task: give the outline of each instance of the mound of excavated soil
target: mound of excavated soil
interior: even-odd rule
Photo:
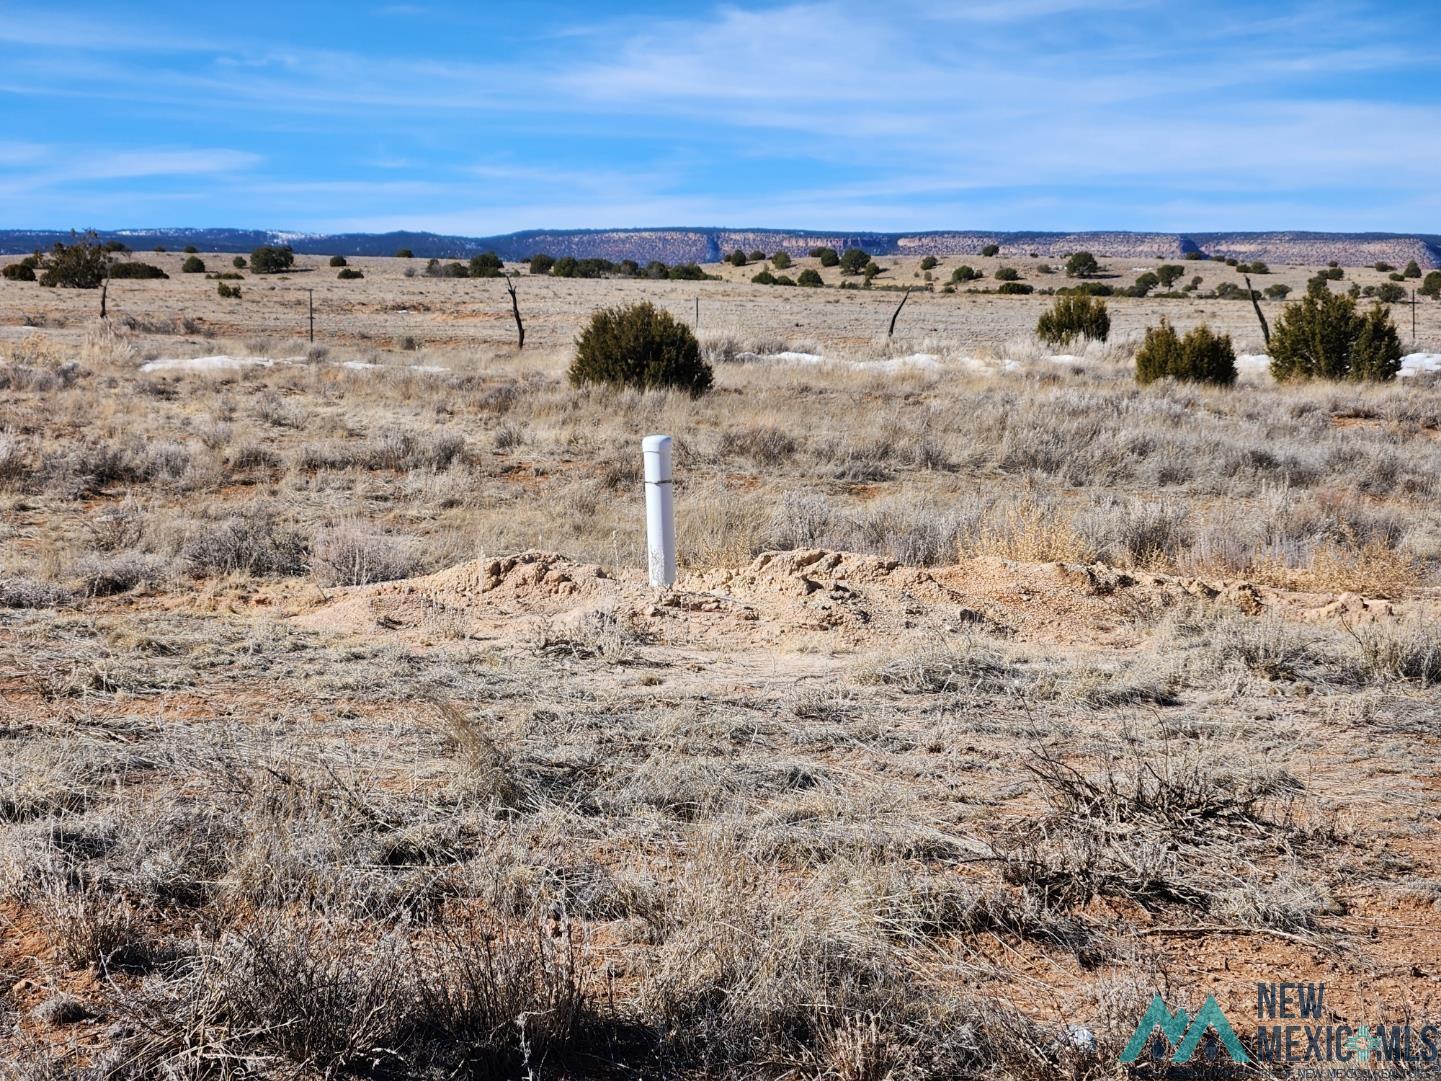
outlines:
[[[349,589],[297,619],[304,626],[356,633],[408,632],[430,639],[461,636],[514,641],[540,625],[550,629],[585,625],[587,614],[600,613],[658,643],[710,644],[718,650],[743,645],[816,645],[818,641],[853,648],[911,627],[926,625],[955,630],[978,624],[1035,641],[1120,646],[1134,641],[1137,605],[1168,606],[1195,598],[1254,615],[1269,611],[1288,619],[1364,621],[1406,619],[1422,607],[1422,601],[1388,602],[1354,596],[1285,592],[1236,581],[1216,581],[1077,564],[1026,564],[988,557],[937,568],[904,567],[891,560],[851,553],[809,549],[762,554],[745,568],[687,573],[672,590],[652,590],[637,570],[614,576],[601,567],[538,551],[465,563],[424,577]]]

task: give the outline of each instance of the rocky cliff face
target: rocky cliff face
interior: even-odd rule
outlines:
[[[1333,260],[1348,267],[1384,261],[1400,267],[1413,259],[1424,268],[1441,267],[1441,235],[1291,232],[1240,233],[1026,232],[943,231],[912,233],[840,232],[760,229],[658,228],[601,230],[535,230],[489,237],[464,237],[414,233],[324,235],[215,229],[130,230],[100,233],[103,239],[119,239],[138,251],[162,244],[175,249],[190,243],[206,251],[245,251],[264,243],[287,243],[303,254],[392,255],[401,248],[411,249],[417,257],[462,258],[492,249],[508,261],[524,260],[541,251],[557,257],[658,260],[668,263],[715,262],[736,249],[804,255],[813,247],[861,247],[873,254],[954,257],[978,254],[989,243],[999,244],[1003,255],[1017,257],[1030,254],[1058,258],[1083,249],[1100,256],[1144,260],[1177,259],[1194,250],[1217,257],[1316,266]],[[0,253],[23,253],[68,239],[68,232],[0,231]]]

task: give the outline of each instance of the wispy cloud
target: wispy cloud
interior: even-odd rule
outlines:
[[[1358,0],[1281,0],[1261,11],[1238,1],[1199,6],[1148,0],[924,0],[892,9],[853,0],[721,4],[662,18],[626,7],[488,9],[484,19],[452,2],[363,7],[337,31],[333,18],[304,7],[260,36],[238,38],[209,18],[122,20],[97,6],[59,13],[0,2],[0,104],[13,118],[0,162],[16,169],[0,193],[24,191],[36,207],[91,187],[97,207],[184,186],[217,215],[243,211],[299,227],[344,221],[490,232],[504,227],[697,220],[867,228],[976,225],[1197,227],[1257,224],[1344,227],[1352,221],[1415,229],[1441,163],[1441,91],[1429,51],[1441,12],[1411,0],[1381,11]],[[102,146],[79,165],[43,148],[60,131],[67,142]]]

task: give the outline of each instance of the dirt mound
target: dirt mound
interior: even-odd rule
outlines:
[[[1362,622],[1405,618],[1421,603],[1368,600],[1355,595],[1299,594],[1239,581],[1205,579],[1073,563],[1020,563],[997,558],[976,558],[957,565],[929,568],[905,567],[890,559],[822,549],[765,552],[743,568],[684,573],[673,590],[652,590],[638,569],[615,576],[599,565],[576,562],[556,553],[534,551],[465,563],[424,577],[350,589],[297,619],[304,626],[358,633],[408,631],[424,639],[467,638],[516,641],[542,629],[586,626],[589,616],[604,608],[605,619],[636,631],[653,644],[709,644],[720,651],[750,647],[853,648],[892,633],[924,625],[954,631],[977,625],[1032,641],[1126,647],[1138,641],[1137,616],[1148,609],[1201,600],[1254,616],[1269,612],[1293,620]]]
[[[532,550],[515,555],[469,562],[420,578],[375,587],[377,594],[397,593],[410,596],[421,595],[436,603],[455,605],[471,604],[482,594],[495,594],[492,601],[502,598],[525,600],[590,596],[614,584],[605,569],[595,564],[576,563],[559,554]]]
[[[578,563],[554,552],[529,551],[515,555],[472,561],[422,577],[353,588],[334,601],[296,619],[302,625],[322,629],[355,631],[412,629],[452,636],[473,635],[492,624],[527,616],[542,617],[556,615],[584,601],[617,591],[619,586],[600,565]]]

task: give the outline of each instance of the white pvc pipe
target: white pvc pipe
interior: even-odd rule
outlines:
[[[671,587],[676,580],[676,551],[673,504],[672,459],[672,438],[667,435],[650,435],[642,440],[650,585],[654,587]]]

